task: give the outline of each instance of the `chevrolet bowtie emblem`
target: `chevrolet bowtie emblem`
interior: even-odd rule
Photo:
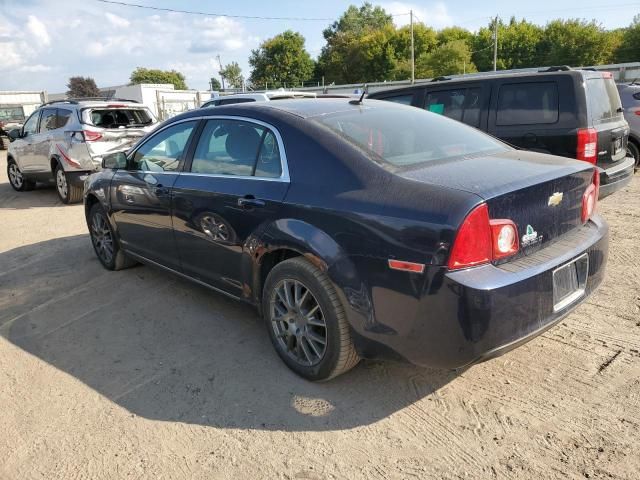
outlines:
[[[563,193],[561,192],[556,192],[548,198],[548,206],[556,206],[560,204],[562,202],[563,198]]]

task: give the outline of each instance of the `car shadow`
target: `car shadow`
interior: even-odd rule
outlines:
[[[228,428],[304,431],[347,429],[374,423],[426,396],[432,395],[460,373],[429,370],[399,363],[364,361],[351,372],[326,383],[312,383],[299,378],[285,367],[273,350],[262,322],[252,308],[159,270],[141,266],[118,272],[105,271],[95,257],[87,234],[42,242],[0,253],[0,335],[18,347],[74,377],[133,414],[150,419]]]
[[[34,190],[23,192],[15,191],[8,182],[0,183],[0,210],[5,209],[10,209],[17,210],[42,207],[61,206],[65,205],[60,199],[57,194],[55,186],[53,182],[47,183],[38,183]]]

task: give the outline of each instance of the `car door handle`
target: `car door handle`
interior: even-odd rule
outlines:
[[[237,199],[237,206],[244,208],[257,208],[264,207],[265,203],[263,200],[257,199],[251,195],[247,195],[243,197]]]
[[[158,196],[168,195],[170,193],[170,189],[167,187],[162,186],[164,185],[158,184],[160,185],[156,185],[154,189],[154,193]]]

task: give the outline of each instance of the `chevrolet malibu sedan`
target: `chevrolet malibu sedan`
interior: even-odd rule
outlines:
[[[462,368],[505,352],[549,329],[594,291],[603,278],[608,252],[608,225],[595,213],[600,177],[591,164],[543,154],[516,150],[471,127],[423,110],[375,100],[311,99],[234,105],[187,112],[169,120],[127,152],[106,156],[101,171],[86,179],[84,196],[87,221],[95,253],[106,269],[117,270],[142,261],[258,307],[276,352],[291,370],[310,380],[327,380],[352,368],[362,358],[391,358],[437,368]]]

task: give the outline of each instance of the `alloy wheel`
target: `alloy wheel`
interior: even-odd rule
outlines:
[[[9,178],[12,185],[15,189],[21,189],[24,183],[24,178],[21,172],[18,167],[14,162],[9,165],[8,172]]]
[[[96,213],[92,218],[91,227],[91,237],[97,253],[104,262],[108,264],[112,261],[114,253],[113,237],[110,228],[104,215],[100,213]]]
[[[271,308],[270,317],[273,330],[282,350],[292,359],[299,364],[305,366],[313,366],[319,363],[325,354],[327,346],[327,327],[323,313],[317,300],[311,292],[302,282],[292,279],[284,279],[277,284],[272,292],[270,304]]]
[[[59,168],[56,173],[56,182],[57,188],[59,193],[62,198],[66,199],[68,195],[68,187],[66,177],[63,170]]]
[[[229,231],[227,226],[224,222],[219,220],[214,217],[210,216],[205,216],[201,221],[201,225],[204,232],[214,240],[219,241],[229,241]]]

